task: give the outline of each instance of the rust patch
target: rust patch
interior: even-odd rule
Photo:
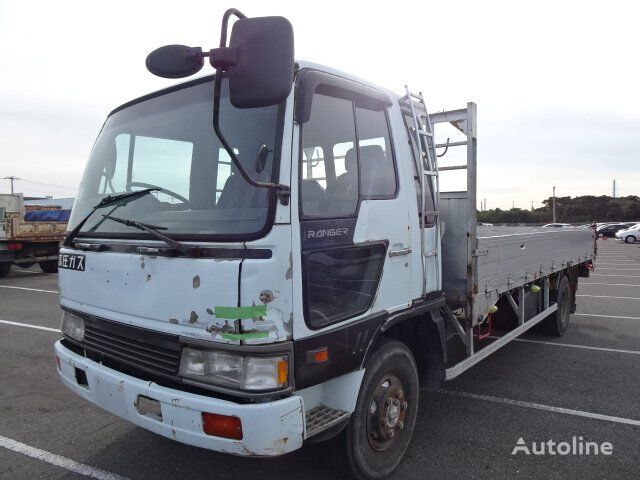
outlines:
[[[214,324],[213,324],[206,328],[207,332],[214,334],[219,333],[236,333],[236,328],[230,325],[227,320],[225,320],[225,324],[222,326]]]
[[[171,318],[170,317],[169,322],[173,324],[177,324],[179,323],[177,319],[175,318]]]
[[[210,308],[206,308],[206,312],[211,315],[214,315],[214,313],[212,309]]]
[[[196,312],[195,311],[191,311],[189,321],[190,324],[196,323],[198,319],[198,316]]]
[[[199,275],[197,275],[193,277],[193,281],[192,284],[194,289],[196,289],[200,287],[200,283],[201,283]]]
[[[274,298],[274,293],[270,290],[263,290],[260,294],[259,298],[261,302],[266,304],[271,302]]]

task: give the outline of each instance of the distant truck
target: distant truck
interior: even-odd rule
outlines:
[[[55,205],[46,206],[26,205],[22,194],[0,194],[0,278],[5,278],[9,273],[13,263],[22,268],[27,268],[38,262],[44,273],[56,273],[58,268],[58,257],[59,243],[63,239],[69,216],[69,211]]]

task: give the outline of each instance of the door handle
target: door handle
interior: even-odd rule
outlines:
[[[389,257],[403,256],[412,253],[412,249],[410,248],[401,248],[403,249],[391,250],[389,252]]]

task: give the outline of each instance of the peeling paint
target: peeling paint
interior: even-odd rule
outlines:
[[[193,288],[196,289],[200,287],[201,280],[200,279],[199,275],[197,275],[193,277],[193,280],[192,285],[193,283]]]
[[[215,315],[212,309],[210,308],[206,308],[206,312],[211,315]]]
[[[189,319],[189,323],[191,324],[196,323],[198,319],[198,315],[195,311],[191,311]]]
[[[235,333],[236,329],[229,324],[225,319],[225,324],[222,326],[214,324],[211,324],[206,330],[210,333]]]
[[[260,294],[259,298],[262,303],[269,303],[274,300],[274,295],[272,291],[270,290],[263,290]]]
[[[177,324],[179,323],[177,319],[175,318],[171,318],[170,317],[169,322],[173,324]]]
[[[290,252],[289,257],[289,267],[285,275],[285,279],[287,280],[291,280],[293,276],[293,259],[292,252]]]
[[[286,333],[288,337],[291,337],[293,328],[293,312],[291,312],[289,316],[288,322],[283,319],[283,326]]]

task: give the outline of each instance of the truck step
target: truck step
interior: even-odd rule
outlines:
[[[320,405],[310,410],[305,413],[306,431],[306,438],[309,438],[331,427],[344,419],[349,417],[350,413],[336,409],[332,409],[323,405]]]

